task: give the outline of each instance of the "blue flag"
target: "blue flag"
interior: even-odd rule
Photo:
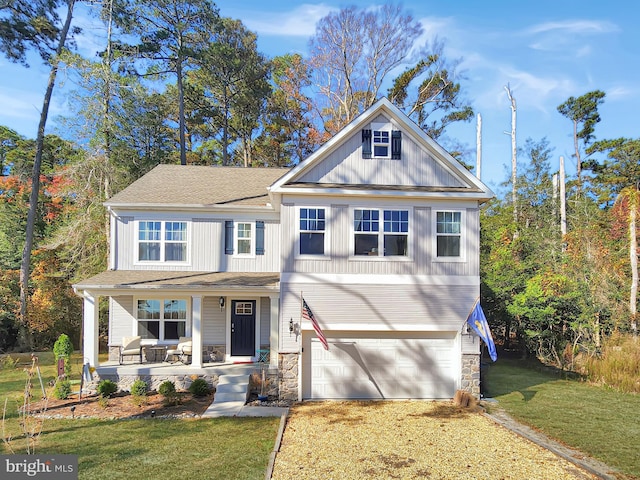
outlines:
[[[491,358],[494,363],[497,359],[497,355],[495,345],[485,316],[479,301],[478,299],[474,308],[468,317],[467,322],[486,344]]]

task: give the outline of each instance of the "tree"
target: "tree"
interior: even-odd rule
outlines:
[[[310,64],[315,71],[316,83],[321,98],[319,112],[326,130],[332,135],[376,101],[381,87],[388,74],[405,61],[418,38],[423,32],[421,25],[410,15],[403,12],[400,5],[385,4],[380,9],[366,9],[353,6],[329,14],[317,23],[315,35],[310,39]]]
[[[320,145],[320,135],[313,125],[311,115],[313,107],[312,100],[303,92],[311,83],[309,76],[309,68],[300,55],[296,54],[277,57],[272,60],[272,86],[273,90],[267,101],[265,114],[262,116],[263,130],[257,140],[257,159],[260,164],[272,166],[285,166],[297,164],[314,151]]]
[[[604,103],[605,92],[598,90],[587,93],[577,98],[572,96],[557,108],[558,112],[573,122],[573,129],[574,153],[576,159],[578,186],[580,186],[582,182],[581,174],[583,165],[582,164],[580,140],[582,143],[582,147],[586,148],[594,138],[594,125],[600,121],[600,117],[598,111],[598,106]]]
[[[193,67],[194,60],[198,57],[201,46],[208,44],[218,27],[219,15],[217,7],[210,0],[116,0],[114,21],[127,33],[139,36],[141,41],[137,46],[120,45],[120,49],[131,54],[135,58],[151,61],[151,67],[147,70],[146,75],[159,76],[174,74],[177,80],[180,159],[181,164],[186,165],[186,129],[184,105],[184,83],[187,71]]]
[[[60,62],[60,56],[64,48],[68,47],[67,38],[70,33],[79,33],[78,29],[70,30],[75,0],[37,0],[30,2],[13,2],[0,10],[0,50],[11,60],[28,66],[26,59],[27,50],[34,48],[43,60],[51,65],[36,138],[36,152],[31,181],[32,187],[26,228],[25,243],[22,256],[20,279],[20,297],[21,347],[28,347],[30,343],[27,325],[27,303],[33,233],[36,217],[45,129],[52,95]],[[56,9],[65,4],[67,8],[65,21],[62,26]]]
[[[395,78],[391,87],[388,91],[388,98],[396,105],[403,110],[432,138],[437,140],[442,136],[447,126],[451,123],[459,121],[470,121],[474,115],[473,109],[461,95],[460,75],[456,72],[459,61],[448,62],[444,56],[444,44],[436,39],[431,45],[424,47],[420,55],[422,59]]]
[[[223,17],[220,30],[214,41],[203,47],[199,60],[199,69],[190,73],[189,82],[195,91],[193,98],[195,117],[204,126],[200,133],[205,140],[220,134],[219,142],[222,152],[222,165],[231,164],[230,146],[236,138],[241,140],[246,156],[244,160],[246,166],[250,161],[250,140],[253,132],[257,127],[257,122],[270,92],[268,81],[269,65],[264,56],[257,51],[257,39],[254,33],[248,31],[240,21]]]

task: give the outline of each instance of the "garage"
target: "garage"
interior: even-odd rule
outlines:
[[[429,399],[452,398],[459,380],[460,349],[456,340],[456,332],[326,332],[330,350],[325,350],[312,331],[303,333],[302,372],[302,399]]]

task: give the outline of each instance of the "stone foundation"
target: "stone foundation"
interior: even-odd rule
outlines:
[[[133,384],[136,380],[141,380],[147,383],[148,391],[156,391],[163,382],[168,381],[172,381],[178,391],[186,391],[194,380],[198,378],[203,378],[213,390],[217,387],[219,375],[215,374],[209,375],[189,375],[185,374],[175,375],[112,375],[106,374],[99,376],[95,375],[93,385],[90,389],[95,390],[99,381],[108,379],[118,384],[119,390],[126,391],[130,391]]]
[[[462,354],[462,361],[461,384],[461,390],[468,392],[478,400],[480,397],[480,355],[474,354]]]

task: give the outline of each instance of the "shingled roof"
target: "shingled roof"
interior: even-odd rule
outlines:
[[[269,201],[267,188],[289,170],[282,168],[256,168],[166,165],[158,166],[109,199],[105,204],[109,206],[140,205],[184,205],[203,206],[226,205],[265,206]]]

